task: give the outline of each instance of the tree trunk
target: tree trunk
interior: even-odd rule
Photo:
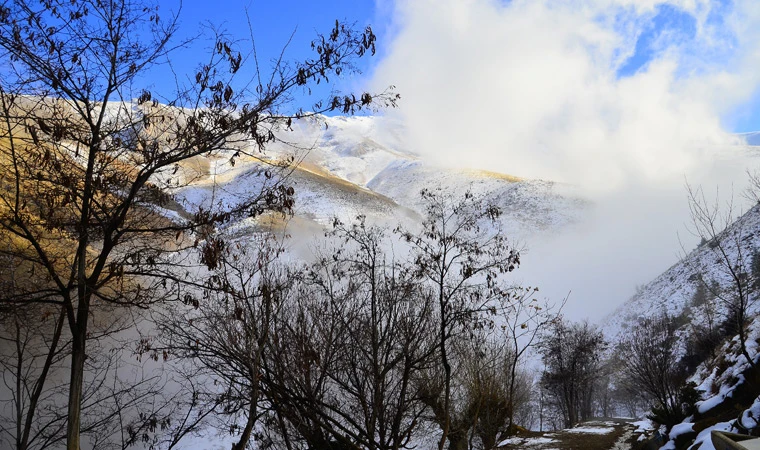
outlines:
[[[451,367],[448,358],[446,346],[446,335],[445,304],[441,299],[441,309],[440,340],[440,350],[441,360],[444,370],[444,391],[443,414],[442,435],[438,445],[439,450],[443,450],[450,430],[450,401],[451,379]]]
[[[251,437],[253,428],[256,420],[257,410],[257,399],[258,395],[253,394],[251,399],[247,421],[242,434],[238,442],[232,446],[232,450],[245,450]]]
[[[466,438],[466,435],[459,430],[454,430],[448,434],[448,440],[449,444],[448,446],[448,450],[468,450],[468,442]]]
[[[515,386],[516,370],[519,354],[517,351],[517,342],[515,338],[514,343],[515,355],[512,360],[512,365],[510,369],[509,401],[508,417],[507,428],[507,434],[511,435],[514,429],[514,417],[515,401],[514,397],[515,391]]]
[[[83,326],[77,326],[73,334],[71,356],[71,372],[69,388],[68,414],[67,435],[67,450],[80,450],[80,436],[81,408],[83,381],[84,367],[85,358],[86,330]]]

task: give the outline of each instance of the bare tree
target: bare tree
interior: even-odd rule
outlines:
[[[61,312],[52,307],[38,306],[39,307],[3,313],[0,337],[0,363],[5,389],[3,394],[8,393],[9,397],[1,402],[10,409],[11,415],[3,414],[0,432],[8,447],[24,450],[31,448],[44,448],[44,441],[54,440],[61,425],[56,429],[55,423],[60,422],[60,415],[52,413],[57,405],[55,400],[64,390],[60,383],[62,367],[60,363],[66,356],[67,339],[61,337],[64,331],[65,318]]]
[[[437,419],[443,432],[438,447],[443,450],[451,430],[451,390],[452,368],[448,342],[457,334],[478,323],[484,312],[494,313],[511,296],[511,291],[502,287],[501,278],[519,265],[519,252],[510,246],[502,231],[499,220],[500,208],[467,190],[462,196],[439,189],[433,190],[425,189],[421,191],[425,214],[421,230],[417,233],[399,228],[400,234],[412,247],[416,276],[432,286],[437,300],[437,325],[439,358],[443,369],[442,398]]]
[[[677,363],[678,339],[672,319],[666,316],[655,318],[645,319],[635,326],[623,341],[618,346],[626,380],[630,389],[644,395],[649,400],[653,402],[651,418],[669,427],[681,421],[692,412],[684,407],[688,392],[684,389],[688,375],[683,365]]]
[[[735,208],[732,198],[723,209],[719,206],[717,195],[713,202],[708,201],[701,188],[694,189],[687,184],[687,188],[692,224],[692,233],[704,240],[704,247],[714,258],[715,268],[710,275],[700,273],[697,281],[710,293],[721,306],[726,319],[727,331],[739,338],[740,351],[751,367],[756,367],[755,357],[749,353],[747,345],[748,337],[747,325],[750,319],[750,310],[757,296],[753,291],[755,284],[752,268],[754,250],[745,244],[755,230],[747,230],[743,221],[735,216]]]
[[[463,429],[469,436],[468,448],[474,448],[473,438],[478,437],[482,448],[494,448],[498,438],[507,431],[508,419],[515,405],[516,398],[511,396],[510,389],[516,387],[511,382],[513,356],[510,347],[493,333],[486,333],[481,336],[477,333],[463,343],[461,338],[454,346],[457,350],[456,355],[458,370],[454,377],[455,388],[454,392],[463,388],[463,397],[454,395],[455,401],[463,403],[460,407],[454,406],[453,410],[457,412],[453,423],[462,425],[452,427],[453,435]]]
[[[520,358],[514,358],[512,345],[502,333],[500,328],[489,327],[476,328],[467,333],[458,334],[450,340],[452,372],[450,417],[451,427],[448,442],[448,449],[494,448],[497,442],[515,428],[510,426],[509,418],[515,416],[515,410],[521,408],[529,401],[532,380],[521,367]],[[431,368],[420,381],[422,393],[432,415],[430,420],[440,426],[440,419],[443,415],[443,372],[439,362]],[[513,367],[517,360],[518,367]]]
[[[261,189],[222,210],[201,209],[184,214],[185,220],[170,220],[157,212],[172,200],[163,189],[176,186],[178,169],[188,159],[232,148],[234,159],[245,149],[235,142],[253,142],[258,152],[293,119],[278,112],[293,91],[350,68],[352,59],[374,50],[374,36],[370,29],[358,33],[338,22],[331,33],[314,41],[315,57],[296,64],[277,62],[271,75],[256,72],[250,81],[237,76],[245,58],[230,42],[219,37],[214,44],[214,52],[167,105],[159,105],[150,91],[137,88],[142,75],[171,55],[182,43],[171,44],[178,24],[176,15],[159,13],[157,6],[141,1],[14,0],[0,5],[0,52],[6,61],[0,86],[3,128],[0,137],[3,191],[0,195],[0,225],[5,241],[1,251],[10,252],[34,267],[40,282],[3,300],[21,305],[34,302],[61,306],[71,336],[67,426],[67,448],[79,450],[87,344],[95,304],[148,307],[166,293],[180,289],[184,277],[165,269],[172,264],[165,259],[167,250],[203,242],[203,262],[212,262],[217,242],[209,234],[215,225],[240,215],[257,215],[266,210],[289,210],[294,192],[283,183],[291,161],[275,162],[259,173]],[[334,96],[312,108],[315,113],[328,110],[351,112],[383,99],[392,102],[398,97],[353,96]],[[197,232],[196,239],[186,239],[189,231]],[[250,155],[263,161],[260,152]]]
[[[298,305],[282,322],[271,343],[277,350],[268,353],[274,357],[269,361],[272,375],[265,381],[266,388],[293,433],[312,447],[333,448],[401,449],[409,444],[420,422],[425,406],[420,400],[416,380],[436,349],[435,342],[427,331],[431,322],[432,300],[411,275],[411,271],[387,256],[385,250],[392,245],[383,230],[366,224],[363,216],[349,226],[335,220],[333,231],[327,234],[338,243],[320,252],[316,262],[305,270],[291,303]]]
[[[533,296],[539,288],[514,288],[515,292],[510,303],[505,308],[502,313],[502,322],[501,329],[510,345],[512,362],[510,366],[509,397],[512,403],[508,419],[508,429],[511,433],[514,423],[514,413],[518,405],[515,401],[518,382],[518,375],[517,371],[521,360],[527,352],[539,344],[540,336],[556,321],[560,319],[560,313],[566,301],[566,298],[558,309],[546,302],[540,303]]]
[[[0,413],[0,437],[15,449],[42,449],[59,446],[66,437],[66,378],[69,368],[66,363],[71,340],[65,326],[65,319],[53,305],[22,305],[18,310],[2,318],[0,325],[0,355],[4,386],[1,402],[4,407]],[[81,435],[87,437],[92,447],[122,449],[143,438],[142,430],[151,424],[139,418],[140,414],[152,416],[160,405],[164,380],[159,372],[145,374],[143,364],[133,360],[130,339],[123,339],[123,330],[115,329],[110,321],[108,328],[101,328],[101,321],[96,321],[90,329],[91,344],[84,370],[84,378]]]
[[[593,404],[594,394],[597,387],[597,379],[601,369],[602,352],[606,345],[602,334],[586,322],[575,324],[557,320],[541,344],[541,351],[545,365],[542,382],[562,416],[564,427],[570,427],[590,418],[593,413]]]
[[[341,327],[336,327],[332,318],[336,316],[330,309],[330,302],[315,293],[306,283],[294,283],[288,295],[290,299],[295,298],[300,301],[286,301],[280,313],[276,316],[270,339],[272,354],[280,356],[264,359],[264,383],[267,397],[274,406],[272,421],[278,429],[278,437],[286,449],[309,448],[353,448],[354,443],[346,434],[341,421],[335,419],[332,409],[340,406],[340,401],[331,396],[329,374],[338,357]]]
[[[202,292],[202,301],[192,303],[181,309],[172,309],[156,321],[163,334],[163,345],[152,348],[152,352],[161,352],[190,361],[193,378],[206,380],[206,387],[190,385],[197,401],[187,409],[196,409],[197,420],[189,421],[184,425],[185,429],[174,432],[187,433],[199,426],[204,416],[210,414],[231,416],[233,422],[227,426],[232,432],[238,429],[236,420],[240,414],[245,420],[239,438],[232,448],[236,450],[244,450],[252,437],[256,423],[262,415],[265,401],[261,386],[264,352],[271,348],[268,343],[273,317],[282,303],[282,296],[288,281],[276,260],[283,248],[268,234],[258,234],[245,242],[230,242],[221,252]],[[196,370],[194,366],[200,366],[201,370]]]

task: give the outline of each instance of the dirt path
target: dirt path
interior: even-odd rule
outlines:
[[[627,421],[620,419],[610,419],[583,423],[575,428],[558,431],[541,433],[529,432],[523,435],[511,438],[501,443],[500,449],[506,450],[519,449],[542,450],[630,450],[632,446],[638,436],[634,433],[635,427]]]

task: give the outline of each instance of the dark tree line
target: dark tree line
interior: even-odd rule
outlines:
[[[623,382],[627,384],[628,388],[637,392],[639,396],[649,402],[651,410],[649,416],[653,421],[671,427],[695,412],[694,404],[699,398],[693,383],[687,383],[687,379],[690,374],[686,365],[679,358],[679,343],[674,319],[666,315],[658,318],[643,319],[619,345],[623,371]]]
[[[423,201],[429,205],[427,218],[421,230],[389,230],[369,225],[362,216],[349,225],[336,220],[325,244],[318,247],[315,262],[302,267],[280,264],[266,237],[261,247],[233,245],[224,247],[199,303],[188,305],[183,315],[174,312],[171,320],[161,320],[164,339],[151,349],[195,362],[219,386],[217,395],[204,395],[210,402],[195,405],[196,410],[217,408],[228,416],[239,437],[236,448],[244,448],[248,442],[291,449],[305,448],[398,449],[413,445],[429,428],[438,429],[446,447],[453,449],[490,448],[510,432],[510,417],[529,400],[530,382],[519,367],[532,338],[524,343],[520,334],[537,332],[552,321],[553,310],[538,306],[530,290],[507,287],[503,276],[516,267],[517,253],[509,248],[498,225],[498,211],[470,192],[459,198],[438,190],[423,192]],[[506,338],[510,335],[513,326],[520,346],[514,348]],[[247,424],[241,429],[235,427],[238,422]]]
[[[597,409],[595,401],[602,386],[602,375],[605,369],[604,352],[607,344],[601,332],[586,322],[572,323],[562,320],[554,322],[542,342],[540,349],[545,367],[541,382],[552,404],[562,419],[562,428],[572,427],[597,415]]]

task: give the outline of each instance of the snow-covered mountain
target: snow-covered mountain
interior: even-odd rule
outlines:
[[[555,230],[574,222],[587,205],[570,187],[544,180],[525,180],[509,175],[479,170],[443,168],[423,160],[403,143],[402,128],[382,117],[321,117],[317,120],[301,120],[294,123],[291,131],[283,135],[284,141],[270,146],[265,154],[237,158],[233,164],[225,155],[195,161],[194,165],[205,169],[194,171],[187,185],[172,192],[178,204],[189,210],[201,205],[230,204],[252,192],[266,181],[261,172],[260,159],[283,159],[292,155],[300,162],[288,179],[296,191],[295,226],[326,226],[336,217],[347,222],[362,214],[374,221],[392,223],[408,219],[419,220],[420,207],[419,192],[424,188],[440,186],[455,192],[463,192],[468,189],[487,196],[502,207],[506,227],[510,234],[523,238],[538,232]],[[255,225],[246,222],[237,226]]]

